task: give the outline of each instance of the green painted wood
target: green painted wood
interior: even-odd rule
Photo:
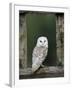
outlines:
[[[42,36],[46,36],[47,37],[49,41],[49,45],[48,54],[46,59],[44,63],[46,66],[56,65],[56,18],[54,14],[48,14],[46,13],[40,14],[31,13],[26,15],[27,30],[27,58],[28,66],[30,66],[31,68],[32,62],[32,53],[34,46],[35,48],[36,42],[38,37]]]

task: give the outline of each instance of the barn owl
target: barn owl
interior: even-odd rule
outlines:
[[[40,66],[44,67],[43,66],[42,64],[45,59],[47,55],[48,49],[48,41],[47,37],[42,36],[37,39],[37,43],[33,51],[32,56],[32,72],[34,72],[38,70]]]

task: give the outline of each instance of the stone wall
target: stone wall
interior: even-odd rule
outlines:
[[[19,20],[19,64],[20,68],[27,68],[27,34],[26,21],[26,16],[25,15],[21,15],[20,13]]]
[[[63,65],[64,63],[64,14],[57,14],[56,17],[56,40],[57,54],[57,64],[59,65]]]

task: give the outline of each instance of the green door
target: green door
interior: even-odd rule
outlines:
[[[44,60],[44,65],[48,66],[55,65],[56,65],[56,18],[54,14],[44,13],[31,13],[26,15],[27,30],[27,62],[29,67],[33,66],[32,65],[32,56],[33,48],[35,47],[38,37],[42,36],[46,36],[48,38],[49,46],[48,50],[48,54],[45,61]]]

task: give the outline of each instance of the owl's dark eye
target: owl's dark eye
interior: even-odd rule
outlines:
[[[46,42],[46,40],[43,41]]]
[[[42,43],[41,39],[40,42]]]

